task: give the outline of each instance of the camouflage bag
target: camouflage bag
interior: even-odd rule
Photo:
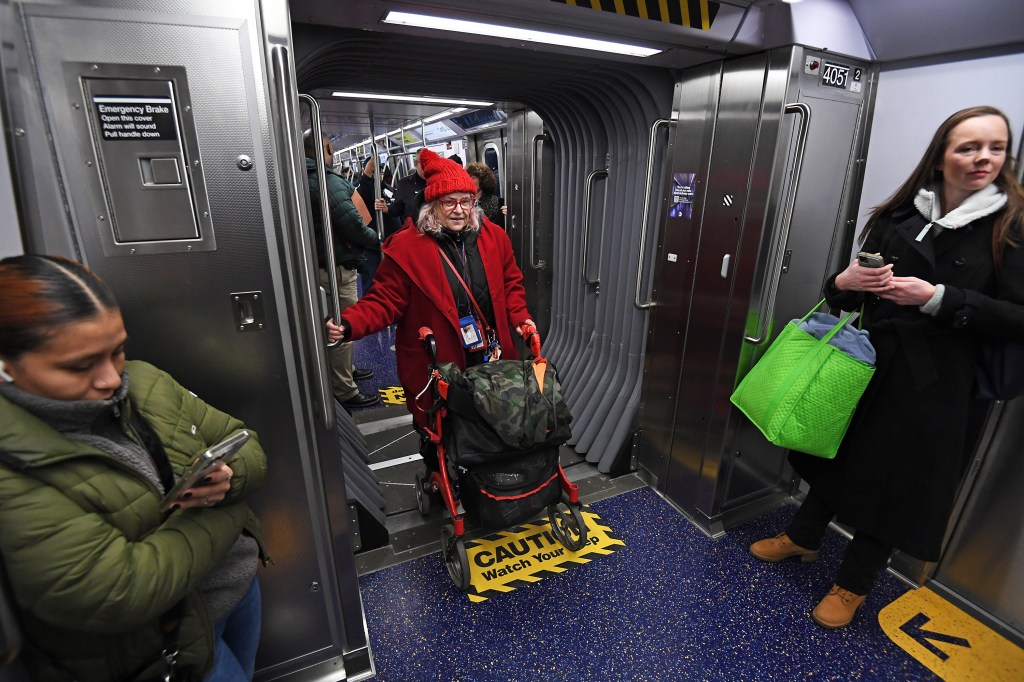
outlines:
[[[477,417],[489,426],[506,446],[520,450],[533,448],[540,445],[557,445],[565,442],[570,436],[571,413],[565,403],[555,367],[550,361],[535,365],[531,360],[501,360],[473,366],[463,370],[453,363],[442,364],[439,369],[444,379],[457,391],[469,393]]]

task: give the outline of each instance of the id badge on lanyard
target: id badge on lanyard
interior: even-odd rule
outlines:
[[[479,324],[473,315],[468,315],[459,319],[463,348],[469,351],[478,351],[483,350],[486,346]]]

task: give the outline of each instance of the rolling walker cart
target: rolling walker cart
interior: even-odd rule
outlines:
[[[466,518],[479,527],[495,530],[516,526],[547,510],[553,536],[570,551],[580,550],[587,542],[587,529],[582,515],[577,485],[568,480],[558,458],[558,447],[568,439],[571,416],[563,401],[554,368],[541,354],[539,335],[534,327],[525,327],[522,336],[529,344],[534,359],[525,361],[499,360],[460,370],[454,363],[437,364],[436,345],[431,329],[421,326],[419,336],[432,360],[428,387],[433,399],[428,415],[430,427],[427,432],[430,444],[436,448],[438,467],[433,470],[427,455],[428,473],[416,475],[417,504],[422,515],[429,514],[433,499],[440,497],[452,520],[441,532],[442,555],[453,583],[464,592],[470,587],[469,561],[463,539]]]

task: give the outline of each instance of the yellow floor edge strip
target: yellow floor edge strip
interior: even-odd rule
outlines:
[[[891,640],[916,660],[947,682],[1021,682],[1024,678],[1024,650],[929,589],[920,588],[909,591],[882,609],[877,616],[882,629]]]

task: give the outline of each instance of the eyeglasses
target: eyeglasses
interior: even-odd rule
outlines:
[[[440,199],[439,202],[442,208],[447,212],[451,212],[455,210],[456,206],[461,206],[463,210],[468,211],[474,207],[476,203],[475,197],[468,197],[462,199],[446,198]]]

